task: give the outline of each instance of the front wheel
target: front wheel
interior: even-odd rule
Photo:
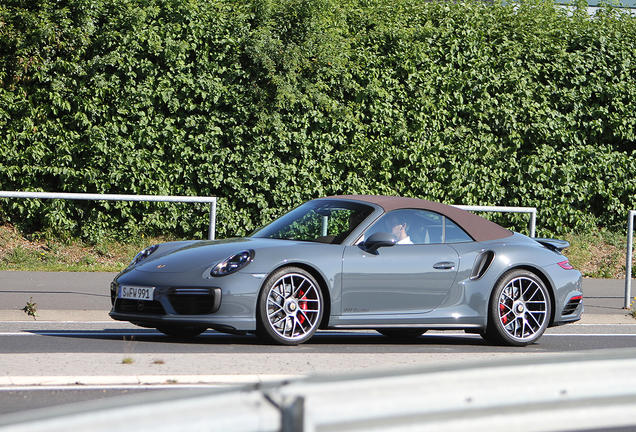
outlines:
[[[490,343],[518,346],[525,346],[536,342],[544,333],[549,323],[551,311],[551,302],[549,292],[542,280],[533,273],[525,270],[511,270],[502,276],[495,286],[490,301],[487,331],[481,336]]]
[[[321,321],[324,307],[321,291],[317,282],[310,274],[301,268],[293,267],[284,267],[271,274],[266,281],[261,291],[258,303],[258,333],[273,342],[286,345],[295,345],[305,342],[311,338],[317,329]]]

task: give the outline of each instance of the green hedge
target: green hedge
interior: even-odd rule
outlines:
[[[479,2],[431,3],[418,0],[121,0],[4,0],[0,6],[0,190],[220,196],[217,232],[220,237],[243,235],[305,200],[326,195],[353,193],[396,194],[459,204],[537,206],[539,235],[552,235],[599,226],[623,226],[627,210],[635,208],[636,70],[636,19],[608,5],[591,18],[583,7],[569,11],[549,3],[497,4]],[[28,231],[50,229],[96,239],[114,230],[122,237],[144,233],[170,232],[178,236],[205,236],[209,209],[205,205],[21,200],[1,200],[0,217]],[[523,215],[500,220],[523,231]]]

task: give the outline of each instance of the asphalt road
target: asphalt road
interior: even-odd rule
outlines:
[[[0,423],[3,415],[77,402],[102,399],[152,391],[195,391],[202,388],[220,388],[320,374],[347,376],[374,371],[416,370],[428,366],[486,362],[504,359],[511,360],[527,357],[541,358],[576,353],[584,356],[593,350],[618,349],[636,347],[636,324],[571,325],[549,330],[538,343],[525,348],[497,347],[487,344],[478,336],[454,332],[432,332],[409,342],[396,341],[372,332],[320,332],[309,343],[296,347],[265,345],[253,336],[232,336],[209,331],[192,340],[180,341],[151,330],[139,329],[120,323],[76,323],[0,322]]]
[[[0,310],[9,311],[20,311],[31,298],[37,303],[40,310],[53,311],[81,311],[85,310],[102,311],[108,311],[110,307],[109,285],[117,273],[99,272],[90,273],[76,272],[34,272],[0,271]],[[4,320],[0,316],[0,321]]]
[[[264,344],[253,336],[235,336],[209,331],[194,339],[184,341],[165,336],[157,332],[110,320],[107,314],[110,307],[108,287],[115,273],[68,273],[0,272],[0,414],[84,400],[105,398],[129,393],[180,388],[223,387],[280,380],[315,374],[334,374],[349,375],[361,372],[420,368],[424,366],[521,358],[525,356],[542,357],[578,353],[583,356],[590,351],[636,347],[636,321],[623,309],[625,281],[585,279],[584,284],[586,311],[581,322],[549,330],[538,343],[525,348],[495,347],[486,343],[478,336],[455,332],[430,332],[412,341],[395,341],[373,332],[320,332],[308,343],[293,348]],[[38,320],[31,319],[21,310],[31,298],[38,304]]]
[[[239,336],[220,333],[210,330],[195,338],[181,339],[166,336],[154,330],[107,323],[68,323],[55,325],[50,323],[0,323],[0,355],[28,354],[119,354],[133,356],[137,354],[263,354],[286,355],[363,354],[423,354],[452,352],[457,353],[553,353],[631,347],[636,348],[636,324],[602,325],[581,325],[574,324],[548,330],[538,343],[522,348],[489,345],[480,336],[457,332],[431,331],[420,337],[412,340],[391,339],[372,331],[319,331],[312,340],[299,346],[284,346],[268,344],[252,335]],[[250,373],[254,370],[240,370],[241,361],[237,360],[230,365],[213,365],[214,369],[220,373]],[[260,365],[258,373],[282,373],[279,365]],[[333,370],[333,366],[324,365],[325,371]]]

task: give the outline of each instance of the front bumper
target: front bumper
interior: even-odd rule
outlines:
[[[118,298],[119,285],[116,279],[110,286],[110,294],[112,307],[109,314],[112,319],[120,321],[126,321],[144,327],[154,328],[164,326],[171,326],[204,327],[230,333],[251,331],[255,330],[255,319],[252,314],[238,314],[228,315],[227,310],[222,309],[223,301],[222,287],[190,287],[176,286],[154,287],[154,299],[150,301],[126,299]],[[233,312],[237,309],[234,303]],[[238,308],[244,312],[246,308]]]
[[[113,312],[156,315],[206,315],[215,313],[219,310],[221,303],[221,289],[217,287],[161,287],[155,288],[154,300],[150,301],[123,299],[117,296],[119,288],[117,282],[111,282],[110,292],[112,308]]]

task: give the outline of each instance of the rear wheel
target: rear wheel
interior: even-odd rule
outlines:
[[[169,336],[180,338],[191,338],[197,336],[208,329],[204,327],[178,326],[162,326],[157,328],[157,330]]]
[[[317,282],[307,271],[296,267],[285,267],[276,271],[269,276],[261,291],[258,303],[258,334],[278,344],[293,345],[305,342],[311,338],[317,329],[321,321],[324,307],[321,291]]]
[[[548,326],[551,310],[551,304],[549,292],[542,280],[533,273],[528,271],[519,269],[510,271],[504,274],[495,287],[492,294],[489,307],[489,313],[487,331],[481,335],[487,341],[494,344],[501,344],[517,346],[525,346],[536,342],[543,334]]]

